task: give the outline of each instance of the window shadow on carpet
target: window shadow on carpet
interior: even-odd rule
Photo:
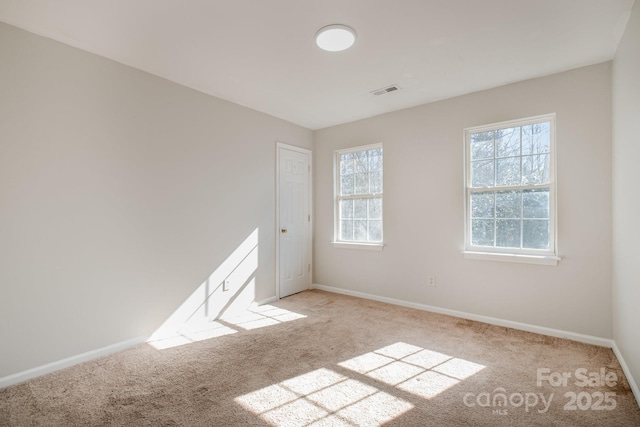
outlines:
[[[399,342],[338,363],[339,367],[353,372],[353,377],[344,375],[331,369],[321,368],[238,397],[234,401],[273,426],[350,426],[381,425],[394,419],[415,407],[412,403],[377,388],[369,381],[365,383],[356,379],[360,375],[379,382],[388,391],[394,388],[424,399],[430,399],[482,370],[485,366],[409,344]]]

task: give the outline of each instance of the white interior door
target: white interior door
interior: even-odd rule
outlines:
[[[283,144],[278,144],[278,230],[278,278],[279,294],[280,298],[309,289],[311,284],[311,151]]]

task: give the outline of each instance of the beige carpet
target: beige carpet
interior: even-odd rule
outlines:
[[[612,350],[608,349],[320,291],[308,291],[260,308],[253,313],[187,331],[180,337],[145,345],[0,390],[0,426],[377,426],[640,426],[640,410]]]

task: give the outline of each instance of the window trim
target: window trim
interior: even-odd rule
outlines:
[[[359,249],[380,251],[385,247],[384,238],[384,149],[383,152],[383,181],[382,192],[374,194],[370,193],[358,197],[358,195],[340,196],[340,156],[343,154],[366,151],[373,149],[383,149],[383,143],[377,143],[366,145],[337,150],[333,154],[333,166],[334,192],[333,196],[334,214],[334,233],[332,243],[333,247],[347,249]],[[380,197],[382,204],[383,211],[382,216],[382,241],[378,242],[358,241],[348,241],[340,240],[340,218],[339,214],[340,202],[342,198],[350,199],[361,198],[372,198],[375,197]]]
[[[465,258],[474,259],[529,263],[551,265],[556,265],[560,259],[558,255],[557,220],[557,174],[556,167],[557,163],[556,146],[556,113],[541,115],[477,126],[468,127],[463,130],[463,142],[464,180],[463,184],[464,204],[464,248],[463,253]],[[550,122],[550,160],[549,183],[545,184],[485,187],[484,190],[495,191],[501,191],[535,189],[549,189],[549,250],[492,247],[471,245],[471,228],[470,197],[472,192],[483,189],[471,187],[471,178],[470,138],[471,134],[512,127],[529,125],[544,122]]]

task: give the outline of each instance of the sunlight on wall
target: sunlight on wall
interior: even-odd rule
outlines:
[[[331,370],[322,368],[236,398],[236,402],[257,415],[270,424],[276,426],[301,426],[380,425],[393,419],[412,408],[412,404],[368,385],[345,376]]]
[[[405,343],[396,343],[391,345],[340,363],[338,365],[418,396],[429,399],[482,370],[485,366]]]
[[[172,346],[184,344],[202,339],[229,334],[237,331],[213,321],[224,314],[241,313],[255,302],[255,273],[258,267],[258,253],[259,229],[256,228],[228,257],[181,305],[154,333],[148,341],[168,340],[164,343],[169,345],[170,339],[174,342]]]

